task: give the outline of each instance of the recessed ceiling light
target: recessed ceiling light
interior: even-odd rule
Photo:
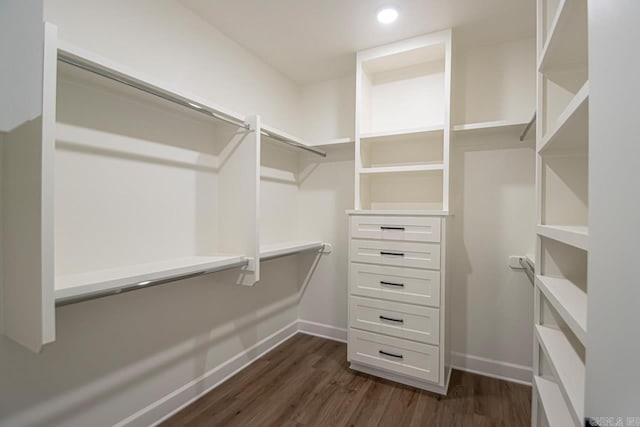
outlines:
[[[396,9],[392,8],[385,8],[383,9],[382,9],[378,12],[377,17],[378,21],[383,24],[388,24],[393,22],[397,19],[398,15],[398,13]]]

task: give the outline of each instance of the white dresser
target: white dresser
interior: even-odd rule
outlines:
[[[348,356],[353,369],[438,393],[446,394],[450,372],[449,361],[445,277],[445,241],[446,217],[423,215],[378,215],[365,212],[349,211],[349,311]]]

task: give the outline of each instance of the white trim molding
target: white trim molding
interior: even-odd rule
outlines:
[[[302,333],[345,343],[347,342],[347,329],[305,320],[299,319],[298,322],[298,330]]]
[[[532,367],[505,362],[456,352],[451,352],[451,362],[452,368],[489,377],[530,386],[532,382]]]

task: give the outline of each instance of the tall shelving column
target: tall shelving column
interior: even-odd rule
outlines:
[[[532,426],[583,426],[584,418],[587,294],[588,220],[588,87],[587,0],[537,0],[537,28],[538,76],[536,142],[537,232],[536,275],[534,293],[534,390],[532,402]]]

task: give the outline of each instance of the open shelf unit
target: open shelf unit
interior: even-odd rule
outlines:
[[[45,24],[44,41],[42,115],[6,135],[5,153],[11,167],[3,172],[16,185],[5,185],[11,220],[6,243],[10,260],[5,272],[5,291],[2,312],[7,322],[4,334],[35,352],[55,340],[55,307],[71,304],[225,270],[235,270],[225,278],[250,287],[260,281],[260,260],[317,250],[327,254],[332,246],[282,229],[270,230],[266,241],[259,225],[270,226],[269,220],[284,211],[261,192],[261,174],[293,188],[301,177],[295,168],[260,168],[262,141],[269,139],[281,150],[294,154],[296,168],[299,156],[326,156],[324,152],[286,133],[261,124],[260,116],[243,117],[194,94],[186,93],[152,77],[58,40],[56,26]],[[295,215],[295,205],[286,206],[288,213]]]
[[[536,135],[536,161],[537,217],[537,260],[534,293],[534,326],[535,330],[534,359],[534,373],[533,426],[545,425],[543,416],[551,426],[584,425],[585,374],[584,361],[587,353],[587,301],[588,297],[587,264],[589,241],[588,216],[588,178],[589,156],[588,150],[589,94],[587,52],[587,2],[583,0],[538,0],[538,83]],[[562,397],[562,402],[552,402]]]
[[[447,30],[380,47],[358,52],[356,78],[356,161],[355,210],[429,210],[443,212],[448,212],[451,68],[451,32]]]

